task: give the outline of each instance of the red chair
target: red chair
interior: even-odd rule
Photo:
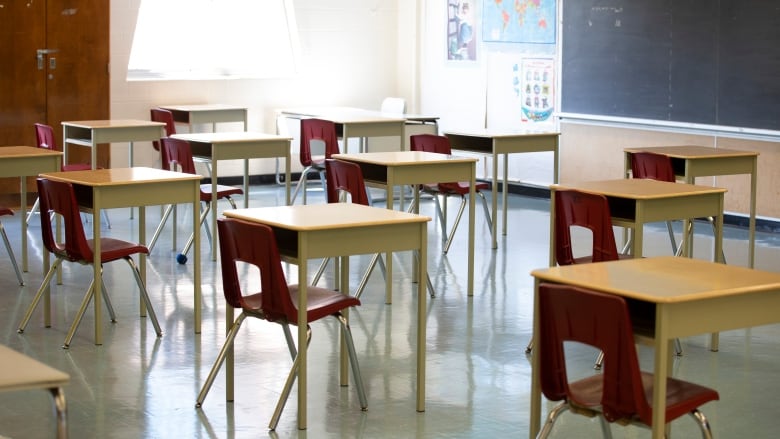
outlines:
[[[293,364],[269,425],[270,430],[275,429],[295,379],[299,365],[297,353],[289,326],[298,324],[298,285],[288,285],[283,272],[279,252],[273,230],[266,225],[222,217],[218,222],[218,230],[224,295],[229,308],[228,318],[232,323],[220,352],[197,398],[196,406],[201,407],[228,353],[232,354],[233,342],[245,317],[254,317],[282,325],[292,358]],[[367,402],[350,328],[341,311],[361,305],[357,298],[327,289],[311,286],[307,290],[307,348],[311,338],[311,329],[308,324],[329,316],[335,317],[341,324],[362,410],[366,410]],[[237,271],[236,263],[249,264],[259,271],[260,288],[258,292],[246,294],[241,289],[242,282]],[[233,378],[232,361],[228,361],[227,375],[227,397],[229,401],[233,399]],[[233,308],[241,310],[241,314],[233,322]]]
[[[559,415],[567,410],[592,417],[599,416],[606,437],[611,437],[608,423],[632,424],[647,427],[652,424],[653,374],[640,371],[635,345],[632,323],[627,302],[621,297],[565,285],[542,283],[539,287],[539,343],[541,391],[548,400],[561,402],[550,411],[546,422],[537,438],[546,438],[550,433]],[[674,378],[667,378],[665,421],[669,423],[685,414],[690,414],[698,422],[704,438],[712,438],[708,422],[698,408],[705,403],[719,399],[718,391]],[[564,344],[567,342],[577,342],[600,349],[605,354],[603,372],[574,381],[568,381]]]
[[[79,207],[73,187],[70,183],[38,178],[37,183],[41,204],[41,220],[42,238],[46,250],[54,254],[56,258],[43,280],[18,329],[19,334],[23,332],[40,300],[47,290],[53,276],[57,269],[64,260],[89,265],[93,263],[94,240],[86,238],[79,212]],[[158,337],[162,335],[158,321],[139,271],[131,256],[137,254],[148,254],[148,249],[144,245],[111,238],[100,238],[101,252],[101,269],[103,264],[122,259],[126,261],[130,266],[141,293],[141,299],[151,319]],[[105,285],[96,286],[93,279],[88,288],[75,319],[72,324],[62,347],[68,348],[89,303],[99,287],[113,322],[116,318]],[[55,238],[51,218],[53,214],[60,215],[64,223],[65,235],[65,243],[58,243]],[[50,308],[45,309],[45,326],[50,327]]]
[[[11,261],[20,285],[23,286],[24,284],[22,274],[19,268],[11,246],[4,227],[1,221],[0,224],[0,234],[3,240],[10,259]],[[13,215],[13,211],[6,207],[0,205],[0,216]]]
[[[176,134],[175,123],[173,113],[169,110],[161,108],[154,108],[150,110],[150,121],[165,123],[166,138]],[[200,163],[204,165],[209,176],[211,176],[211,159],[208,157],[193,156],[193,161],[196,163]],[[153,141],[152,143],[155,150],[160,151],[161,146],[159,141]]]
[[[468,182],[448,182],[422,185],[421,190],[433,195],[442,230],[442,235],[447,237],[443,252],[447,253],[454,237],[457,228],[467,203],[470,186]],[[411,135],[411,150],[451,155],[451,146],[448,137],[429,134]],[[461,198],[461,202],[456,219],[448,236],[446,230],[447,218],[446,211],[446,197],[450,196],[457,196]],[[487,201],[482,191],[490,189],[489,183],[481,182],[476,182],[475,186],[476,194],[481,198],[488,227],[492,236],[492,222]],[[443,212],[438,199],[438,195],[443,195],[445,199]]]
[[[573,190],[556,190],[554,194],[555,205],[554,246],[557,265],[565,265],[616,260],[620,257],[618,253],[614,236],[609,205],[606,196]],[[591,231],[592,239],[591,255],[574,258],[571,231],[574,226],[586,228]]]
[[[161,139],[162,145],[161,153],[162,161],[162,168],[166,170],[178,170],[183,173],[196,174],[195,167],[189,142],[182,140],[168,137]],[[204,207],[200,214],[200,225],[206,224],[206,233],[210,242],[212,238],[206,221],[211,208],[211,202],[214,195],[212,191],[212,184],[200,184],[200,200]],[[231,196],[236,195],[243,195],[243,189],[232,186],[217,185],[216,200],[226,199],[234,210],[237,206]],[[170,204],[166,209],[149,245],[151,252],[170,214],[175,206]],[[177,262],[184,265],[187,261],[187,254],[193,243],[194,237],[194,232],[189,238],[183,250],[176,257]]]
[[[54,151],[62,152],[61,148],[57,145],[52,126],[39,123],[34,123],[38,147]],[[89,163],[75,163],[73,164],[63,164],[61,167],[61,172],[80,171],[93,169]],[[26,220],[29,223],[31,216],[39,210],[39,199],[37,199],[27,215]],[[109,229],[111,225],[107,212],[103,211],[104,220]]]
[[[676,182],[676,177],[670,156],[648,152],[633,152],[630,154],[632,174],[633,178],[650,179],[668,182]],[[682,252],[687,235],[692,237],[692,229],[687,230],[679,247],[677,245],[675,238],[671,221],[667,221],[667,227],[671,245],[674,254],[679,256]],[[708,217],[707,220],[715,231],[715,223],[713,217]],[[725,253],[721,254],[724,264],[725,262]]]
[[[367,206],[371,205],[360,166],[354,163],[332,159],[325,159],[326,191],[328,203],[341,203],[343,194],[349,194],[351,202]],[[373,257],[363,277],[356,290],[355,297],[360,298],[371,274],[378,262],[382,273],[386,278],[386,267],[381,256],[378,252]],[[330,259],[326,258],[321,264],[315,274],[312,285],[317,285]]]
[[[325,159],[329,159],[334,154],[338,154],[339,150],[338,139],[334,122],[318,119],[301,119],[300,148],[300,163],[304,167],[291,199],[293,205],[301,187],[303,188],[303,205],[307,202],[306,190],[307,178],[310,171],[318,171],[323,188],[327,185],[325,179]],[[314,155],[312,148],[312,141],[324,143],[324,151],[323,155]]]

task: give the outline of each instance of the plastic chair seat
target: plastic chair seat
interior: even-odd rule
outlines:
[[[56,256],[55,263],[51,265],[17,329],[17,333],[23,333],[34,311],[47,289],[57,269],[63,261],[76,262],[87,265],[93,265],[95,239],[86,238],[74,189],[71,183],[38,178],[37,185],[39,193],[41,214],[40,218],[43,244],[46,250]],[[141,244],[106,237],[100,239],[101,251],[100,255],[101,269],[103,264],[121,259],[128,263],[140,291],[141,301],[152,322],[158,337],[163,335],[139,270],[131,256],[135,254],[148,254],[148,248]],[[116,321],[114,310],[104,284],[96,285],[93,278],[82,300],[81,305],[62,346],[67,349],[94,294],[101,294],[104,298],[112,321]],[[61,216],[64,227],[64,243],[57,242],[53,229],[52,218],[55,214]],[[44,316],[45,326],[51,326],[50,306],[48,303]]]
[[[81,171],[88,170],[92,170],[91,165],[87,164],[67,164],[69,165],[64,165],[60,168],[64,172]]]
[[[234,341],[242,323],[247,316],[255,317],[280,324],[284,331],[293,363],[269,424],[271,430],[275,429],[296,378],[300,359],[289,326],[298,324],[298,286],[288,285],[281,264],[281,259],[273,230],[267,225],[222,217],[218,222],[219,243],[221,260],[223,293],[228,307],[242,310],[241,314],[231,322],[225,341],[198,395],[195,407],[201,407],[225,359],[234,346]],[[341,311],[360,305],[359,299],[333,290],[311,286],[307,288],[307,341],[301,343],[300,349],[307,349],[311,336],[310,323],[329,316],[335,317],[340,323],[343,337],[339,337],[346,345],[362,411],[367,409],[367,401],[350,327]],[[236,262],[251,266],[259,276],[261,293],[245,293],[241,289],[242,282],[239,278]],[[229,362],[227,373],[227,399],[233,401],[233,362]]]
[[[624,298],[569,285],[541,283],[538,292],[540,356],[540,379],[542,392],[548,400],[562,402],[551,410],[538,438],[545,438],[550,434],[558,416],[568,408],[573,408],[575,413],[585,409],[587,415],[599,414],[605,435],[609,433],[608,422],[640,425],[648,428],[652,423],[653,374],[641,371],[636,351],[629,307]],[[691,414],[698,422],[704,438],[712,438],[707,419],[697,410],[702,404],[719,399],[718,392],[707,387],[669,377],[667,382],[665,421],[669,423],[685,414]],[[565,343],[575,342],[600,349],[604,354],[604,367],[601,373],[570,381],[567,372]]]
[[[437,186],[439,191],[446,194],[454,194],[462,196],[469,194],[470,190],[470,186],[469,182],[452,182],[450,183],[439,183]],[[480,181],[475,183],[475,190],[480,191],[485,191],[490,189],[490,183]]]
[[[243,190],[237,187],[224,185],[217,185],[217,199],[223,199],[233,195],[243,195]],[[211,202],[213,197],[211,184],[200,184],[200,201],[205,202]]]

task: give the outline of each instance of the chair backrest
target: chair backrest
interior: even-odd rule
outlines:
[[[162,169],[167,170],[173,170],[177,169],[181,172],[191,174],[197,174],[195,167],[191,150],[189,143],[184,140],[167,137],[162,139],[161,159]]]
[[[219,218],[218,223],[218,230],[224,295],[227,302],[231,307],[257,310],[257,305],[247,303],[242,292],[236,262],[242,262],[256,267],[259,271],[262,300],[261,308],[266,319],[270,321],[288,321],[294,324],[297,320],[297,311],[291,299],[287,283],[282,270],[281,261],[275,237],[271,228],[265,225],[229,218]]]
[[[160,122],[165,123],[165,129],[166,137],[176,134],[175,124],[172,112],[168,110],[160,108],[154,108],[150,110],[150,117],[151,121],[156,122]],[[153,146],[155,150],[160,150],[160,143],[157,141],[153,141]]]
[[[448,138],[445,136],[430,134],[418,134],[410,136],[410,147],[412,151],[417,151],[437,153],[451,155],[451,145]]]
[[[671,159],[666,155],[647,152],[636,152],[631,154],[631,166],[633,178],[646,179],[650,179],[669,182],[675,182],[676,180]]]
[[[539,350],[542,393],[550,400],[557,401],[567,398],[577,402],[576,395],[572,394],[566,370],[564,342],[570,341],[582,343],[600,349],[604,354],[602,373],[603,383],[601,405],[605,418],[610,421],[636,416],[649,425],[652,419],[652,412],[645,398],[628,307],[623,297],[601,293],[567,285],[543,283],[539,287]]]
[[[69,261],[84,261],[91,262],[93,258],[93,253],[87,242],[82,223],[78,204],[73,187],[70,183],[51,180],[43,178],[37,178],[37,186],[39,195],[42,238],[44,245],[48,251],[56,254],[65,255]],[[53,232],[51,212],[61,216],[64,224],[65,236],[64,246],[56,242]]]
[[[327,195],[328,203],[336,203],[340,201],[340,192],[344,191],[350,194],[352,202],[368,206],[370,203],[367,193],[361,168],[355,163],[332,159],[326,159],[325,165],[326,169],[326,175]]]
[[[619,257],[612,227],[611,216],[608,202],[605,196],[573,190],[556,190],[554,195],[555,201],[555,215],[554,234],[556,262],[560,265],[570,265],[575,263],[572,249],[571,226],[578,226],[590,229],[592,236],[592,262],[615,260]]]
[[[321,120],[322,119],[311,118],[311,119],[301,119],[300,152],[300,161],[303,166],[310,166],[312,162],[311,143],[314,139],[325,143],[325,159],[329,158],[334,154],[338,154],[339,150],[338,141],[335,124],[331,121]]]
[[[405,103],[405,99],[398,97],[386,97],[381,104],[380,111],[384,113],[399,114],[405,113],[406,107]]]
[[[37,145],[40,148],[56,151],[60,150],[56,142],[54,135],[53,128],[48,125],[40,123],[35,123],[35,129],[36,133]]]

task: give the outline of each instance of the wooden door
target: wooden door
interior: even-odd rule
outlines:
[[[35,146],[34,122],[44,122],[54,127],[58,143],[62,145],[61,121],[67,120],[109,119],[110,100],[109,51],[109,24],[110,16],[108,2],[101,0],[28,0],[5,2],[0,9],[0,85],[0,146],[19,145]],[[0,179],[0,204],[17,206],[19,187],[18,179]],[[89,162],[90,153],[86,148],[73,146],[69,150],[69,161],[74,162]],[[109,148],[101,147],[98,156],[98,166],[109,167]]]

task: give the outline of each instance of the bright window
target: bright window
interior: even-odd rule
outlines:
[[[296,73],[299,44],[292,0],[142,0],[139,13],[128,66],[128,80],[162,80],[242,78],[273,78],[288,77]]]

